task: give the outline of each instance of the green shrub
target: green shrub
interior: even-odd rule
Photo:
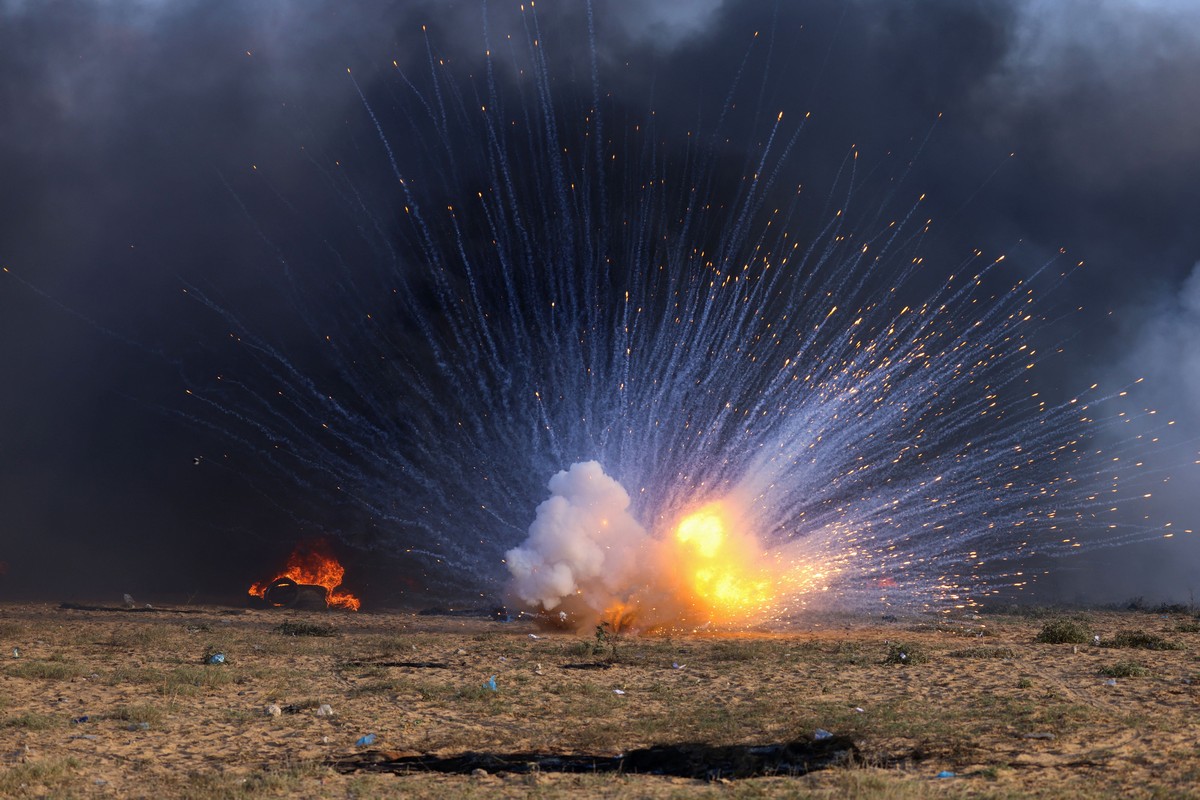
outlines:
[[[1114,648],[1133,648],[1153,650],[1177,650],[1184,649],[1182,644],[1166,640],[1162,637],[1139,630],[1122,630],[1110,639],[1104,639],[1100,640],[1100,646]]]
[[[914,644],[899,642],[892,642],[888,644],[889,649],[883,663],[906,665],[920,664],[929,661],[929,654],[923,647]]]
[[[329,637],[336,636],[337,632],[335,626],[304,622],[297,622],[287,621],[278,626],[274,630],[282,635],[293,636]]]
[[[1081,622],[1068,619],[1059,619],[1045,624],[1035,640],[1042,643],[1065,643],[1078,644],[1087,643],[1092,640],[1092,633],[1088,626]]]
[[[1101,676],[1115,678],[1143,677],[1149,674],[1149,670],[1136,662],[1128,661],[1124,661],[1103,667],[1098,671]]]

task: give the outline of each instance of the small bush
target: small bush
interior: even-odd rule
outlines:
[[[23,714],[5,719],[0,725],[4,727],[21,728],[28,730],[46,730],[60,725],[60,720],[48,715],[28,712]]]
[[[1115,678],[1143,677],[1149,674],[1149,670],[1143,666],[1135,662],[1129,661],[1123,661],[1107,666],[1103,667],[1098,671],[1101,676]]]
[[[73,663],[57,661],[53,659],[46,661],[24,660],[8,668],[7,672],[10,676],[28,679],[59,680],[69,680],[87,673],[84,668]]]
[[[1011,648],[1005,647],[994,647],[978,646],[951,651],[947,655],[958,658],[984,658],[1007,659],[1012,658],[1016,655]]]
[[[287,621],[278,626],[274,630],[282,635],[293,636],[329,637],[336,636],[337,632],[335,626],[304,622],[297,622]]]
[[[1081,644],[1090,642],[1092,638],[1092,632],[1085,624],[1075,620],[1065,619],[1059,619],[1045,624],[1035,640],[1042,643],[1062,643]]]
[[[160,724],[166,719],[166,712],[162,707],[146,704],[134,704],[132,705],[121,705],[108,712],[97,715],[95,719],[106,719],[134,723],[145,723]]]
[[[1122,630],[1110,639],[1102,639],[1099,646],[1113,648],[1133,648],[1153,650],[1178,650],[1183,649],[1183,644],[1169,641],[1162,637],[1139,630]]]
[[[898,642],[891,642],[883,663],[907,665],[919,664],[929,661],[929,654],[923,647],[913,644]]]
[[[1194,621],[1186,621],[1179,623],[1176,627],[1176,631],[1182,633],[1200,633],[1200,622]]]

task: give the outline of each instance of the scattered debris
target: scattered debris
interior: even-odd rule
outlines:
[[[685,668],[687,664],[680,664],[677,662],[672,662],[671,668],[675,670],[681,670]]]
[[[316,715],[319,717],[331,717],[335,715],[332,707],[328,704],[322,704],[317,708]]]
[[[1105,686],[1115,687],[1117,685],[1117,681],[1115,678],[1111,678],[1103,682]]]
[[[281,716],[282,710],[280,706],[276,704],[271,704],[265,707],[265,713],[271,716],[276,717]]]
[[[226,663],[226,657],[224,653],[220,652],[214,652],[216,653],[207,654],[204,659],[204,663],[211,665],[222,665]]]
[[[622,696],[626,694],[627,693],[623,690],[619,689],[614,689],[613,692],[614,694]]]
[[[15,660],[16,659],[20,658],[20,652],[18,648],[17,647],[13,647],[12,652],[12,656]]]
[[[953,778],[957,776],[954,772],[947,770],[943,770],[936,775],[937,778],[945,779],[946,778]]]
[[[493,692],[497,692],[498,690],[496,680],[496,676],[492,675],[483,685],[485,689],[487,689]]]
[[[355,745],[361,747],[369,746],[375,743],[377,737],[374,733],[369,733],[356,740]]]
[[[126,729],[130,731],[144,731],[149,730],[150,726],[150,722],[143,722],[130,723],[126,728]]]
[[[814,731],[814,740],[821,741],[833,738],[833,734],[827,730],[819,728]]]
[[[87,714],[71,719],[72,724],[80,724],[88,722],[90,718]]]

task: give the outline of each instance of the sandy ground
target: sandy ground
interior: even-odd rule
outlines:
[[[298,797],[463,796],[762,797],[1200,797],[1200,625],[1193,614],[1100,611],[894,619],[825,617],[801,621],[789,631],[635,637],[598,642],[594,636],[479,618],[383,613],[330,613],[197,607],[149,610],[84,610],[29,604],[0,606],[0,796],[103,797]],[[657,744],[764,745],[813,741],[820,729],[855,742],[852,762],[803,775],[777,774],[729,780],[638,774],[563,774],[545,768],[473,767],[463,774],[443,774],[424,767],[369,772],[370,763],[420,755],[447,758],[467,753],[612,756]],[[1110,643],[1122,630],[1150,634],[1179,649],[1158,650],[1035,641],[1044,624],[1065,617]],[[282,624],[334,627],[333,636],[288,635]],[[204,656],[224,653],[225,664],[205,664]]]

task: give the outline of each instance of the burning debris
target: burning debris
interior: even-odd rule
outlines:
[[[250,598],[259,598],[271,607],[303,608],[337,608],[354,611],[360,610],[361,601],[351,593],[338,591],[346,570],[333,555],[324,541],[318,540],[299,544],[289,558],[283,572],[271,581],[253,584],[248,591]]]

